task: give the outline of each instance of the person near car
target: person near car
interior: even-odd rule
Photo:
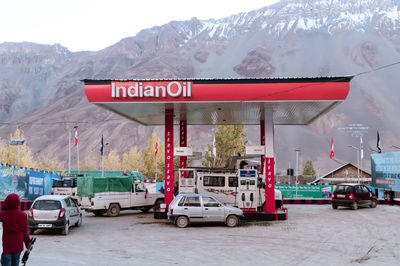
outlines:
[[[1,266],[19,266],[20,255],[23,250],[23,243],[27,248],[30,243],[30,238],[28,230],[28,226],[27,215],[20,210],[21,203],[18,195],[13,193],[8,195],[5,200],[3,205],[3,209],[0,213],[0,221],[3,225],[2,244],[3,248],[3,252],[1,256]]]
[[[179,191],[179,185],[178,181],[176,181],[174,187],[173,188],[173,192],[174,196],[178,195]]]

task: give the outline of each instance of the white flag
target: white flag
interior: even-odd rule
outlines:
[[[362,135],[360,138],[360,157],[362,160],[364,156],[363,155],[363,144]]]

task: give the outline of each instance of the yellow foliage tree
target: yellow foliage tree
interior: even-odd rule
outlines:
[[[143,153],[143,169],[142,173],[149,179],[155,179],[156,175],[158,181],[163,180],[164,176],[164,164],[165,166],[164,157],[165,157],[164,150],[164,146],[161,142],[156,133],[153,133],[151,139],[150,139],[147,147]],[[158,139],[158,150],[155,156],[155,147]]]
[[[101,170],[101,159],[97,152],[95,151],[90,152],[85,158],[85,162],[84,163],[80,165],[80,169],[84,171],[87,170],[93,171],[100,170]]]
[[[120,157],[117,152],[116,150],[111,150],[108,155],[104,160],[104,170],[107,171],[120,171],[121,169],[121,162]]]
[[[122,170],[129,171],[137,171],[135,170],[142,172],[144,166],[142,158],[142,152],[138,151],[137,147],[132,147],[129,151],[123,154],[123,156],[121,166]]]

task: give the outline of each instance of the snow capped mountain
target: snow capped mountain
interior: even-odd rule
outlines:
[[[291,156],[289,151],[299,148],[303,150],[304,158],[309,158],[322,171],[337,167],[328,156],[330,136],[335,137],[335,155],[350,163],[354,158],[343,148],[354,141],[336,129],[351,123],[360,123],[372,129],[379,128],[382,142],[397,144],[400,125],[396,119],[400,114],[400,95],[397,90],[399,83],[399,65],[375,71],[382,66],[398,61],[400,57],[400,2],[396,0],[283,0],[276,4],[246,13],[240,13],[225,18],[206,20],[173,21],[164,25],[142,30],[135,36],[126,38],[115,44],[100,51],[72,53],[60,45],[43,45],[27,43],[0,43],[0,122],[11,122],[0,127],[0,136],[4,139],[16,128],[9,125],[20,125],[36,153],[66,149],[66,138],[60,138],[65,132],[65,126],[55,127],[50,131],[44,126],[35,125],[34,121],[67,121],[90,121],[80,124],[80,139],[88,144],[86,150],[82,149],[82,158],[97,145],[93,136],[105,134],[115,138],[112,142],[116,150],[125,151],[128,142],[141,147],[153,129],[140,126],[87,103],[80,80],[86,78],[167,78],[264,77],[335,76],[365,73],[352,80],[350,94],[345,102],[307,127],[276,127],[277,162],[280,169],[288,166],[279,164]],[[209,139],[209,132],[205,133],[200,128],[192,133],[188,142],[201,149]],[[364,136],[365,147],[374,147],[376,131],[372,130]],[[249,140],[257,143],[257,130],[248,130]],[[365,169],[369,167],[368,160],[363,160]],[[62,160],[66,154],[57,154]],[[367,148],[365,158],[369,158]]]

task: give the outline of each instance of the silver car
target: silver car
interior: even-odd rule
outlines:
[[[204,194],[178,194],[169,206],[168,213],[168,218],[172,221],[179,227],[184,228],[191,222],[223,222],[230,227],[234,227],[238,225],[242,217],[243,219],[243,213],[241,209],[226,205],[212,196]]]
[[[32,236],[37,229],[60,229],[62,234],[67,235],[69,231],[69,226],[80,226],[82,223],[82,212],[80,208],[75,201],[71,196],[63,195],[45,195],[37,198],[33,203],[31,207],[28,212],[28,217],[29,231]]]

